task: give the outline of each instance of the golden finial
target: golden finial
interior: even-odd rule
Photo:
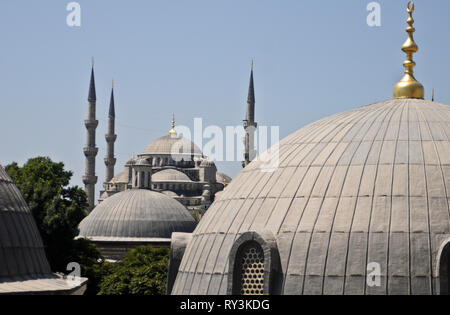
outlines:
[[[424,99],[424,89],[423,85],[416,80],[413,74],[413,69],[416,64],[413,60],[413,54],[418,51],[418,45],[414,42],[413,33],[415,32],[415,28],[413,27],[414,21],[412,14],[415,9],[414,1],[410,1],[407,7],[407,11],[409,15],[407,22],[409,26],[405,29],[408,34],[408,37],[404,44],[403,43],[402,49],[407,55],[405,62],[403,64],[405,68],[405,73],[402,79],[395,85],[394,90],[394,98],[397,99],[413,98],[418,99]]]
[[[175,130],[175,117],[173,113],[172,118],[171,125],[171,129],[168,134],[171,137],[176,137],[177,135],[177,134]]]

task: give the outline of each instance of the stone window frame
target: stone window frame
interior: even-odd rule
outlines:
[[[240,295],[240,285],[241,279],[239,278],[240,270],[235,270],[239,265],[239,261],[236,259],[240,257],[241,248],[242,250],[248,243],[255,242],[260,246],[264,254],[264,284],[263,295],[270,295],[274,294],[275,281],[274,280],[275,275],[281,270],[279,254],[276,240],[272,233],[267,231],[260,233],[253,231],[242,233],[234,243],[229,254],[229,266],[227,288],[227,295]]]
[[[439,287],[439,295],[450,295],[450,242],[450,238],[447,238],[442,244],[439,250],[437,257],[436,271],[437,273],[437,280]]]

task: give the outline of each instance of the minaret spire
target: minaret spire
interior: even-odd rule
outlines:
[[[409,15],[407,22],[409,26],[405,29],[408,34],[408,37],[404,44],[403,43],[402,50],[407,54],[406,59],[403,64],[405,68],[405,73],[402,79],[395,85],[394,90],[394,98],[397,99],[413,98],[416,99],[424,99],[424,86],[415,79],[413,70],[416,64],[413,60],[413,54],[418,51],[418,47],[414,40],[413,35],[415,28],[413,27],[414,21],[412,15],[415,9],[414,1],[410,1],[407,7],[407,11]]]
[[[252,59],[251,67],[250,80],[248,93],[246,118],[244,121],[243,126],[246,132],[245,141],[245,145],[244,160],[242,164],[244,168],[246,166],[255,158],[254,141],[254,134],[258,125],[255,121],[255,103],[254,80],[254,74],[253,76],[254,68],[254,64]]]
[[[94,207],[95,189],[95,185],[97,182],[97,177],[95,174],[95,159],[98,152],[98,148],[96,146],[96,129],[98,125],[98,120],[96,120],[96,92],[95,87],[94,64],[94,60],[92,60],[91,76],[90,81],[89,93],[88,98],[88,117],[85,121],[85,125],[87,130],[87,141],[86,146],[83,150],[86,158],[86,163],[85,176],[83,176],[83,181],[85,185],[85,189],[88,197],[89,209],[91,211]]]
[[[105,182],[111,181],[114,176],[114,168],[116,163],[116,159],[114,156],[114,146],[117,136],[115,133],[115,113],[114,90],[114,81],[112,81],[112,86],[110,102],[108,120],[108,131],[105,137],[107,144],[107,154],[104,160],[106,167],[106,173]]]

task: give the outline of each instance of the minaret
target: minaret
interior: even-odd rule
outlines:
[[[114,92],[114,80],[112,86],[111,96],[109,109],[108,122],[108,132],[105,137],[107,144],[107,154],[104,160],[106,167],[106,173],[105,182],[109,182],[114,176],[114,168],[116,163],[116,159],[114,156],[114,144],[118,136],[115,133],[115,115]]]
[[[409,15],[407,20],[408,26],[406,30],[408,37],[404,44],[403,43],[402,49],[406,54],[406,59],[403,64],[405,69],[404,77],[395,85],[394,90],[394,99],[405,99],[409,98],[416,99],[424,99],[424,86],[415,79],[413,70],[416,65],[413,59],[413,54],[418,51],[418,47],[414,40],[413,35],[415,29],[413,26],[414,20],[412,15],[415,9],[414,1],[408,2],[407,11]]]
[[[247,109],[246,118],[244,121],[243,126],[246,132],[245,141],[245,145],[244,160],[242,163],[243,167],[247,166],[255,157],[254,142],[254,135],[257,127],[257,123],[255,121],[255,94],[254,90],[253,67],[253,61],[252,61],[249,87],[247,103]]]
[[[90,210],[94,209],[95,191],[95,185],[97,182],[97,177],[95,174],[95,159],[98,152],[98,148],[96,146],[96,129],[98,125],[98,120],[96,120],[96,93],[95,89],[94,68],[94,63],[92,60],[92,66],[90,83],[88,101],[88,119],[84,121],[87,131],[87,143],[84,149],[84,153],[86,157],[86,165],[85,176],[83,176],[83,181],[85,185],[85,189],[88,197],[89,209]]]

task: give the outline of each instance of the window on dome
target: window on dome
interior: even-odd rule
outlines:
[[[238,275],[236,278],[237,282],[235,293],[242,295],[264,295],[264,253],[260,245],[254,241],[243,244],[236,257],[237,265],[235,271]]]
[[[440,256],[439,263],[439,274],[440,294],[443,295],[450,295],[450,287],[449,289],[450,283],[450,242],[449,240],[445,246],[444,246]]]

